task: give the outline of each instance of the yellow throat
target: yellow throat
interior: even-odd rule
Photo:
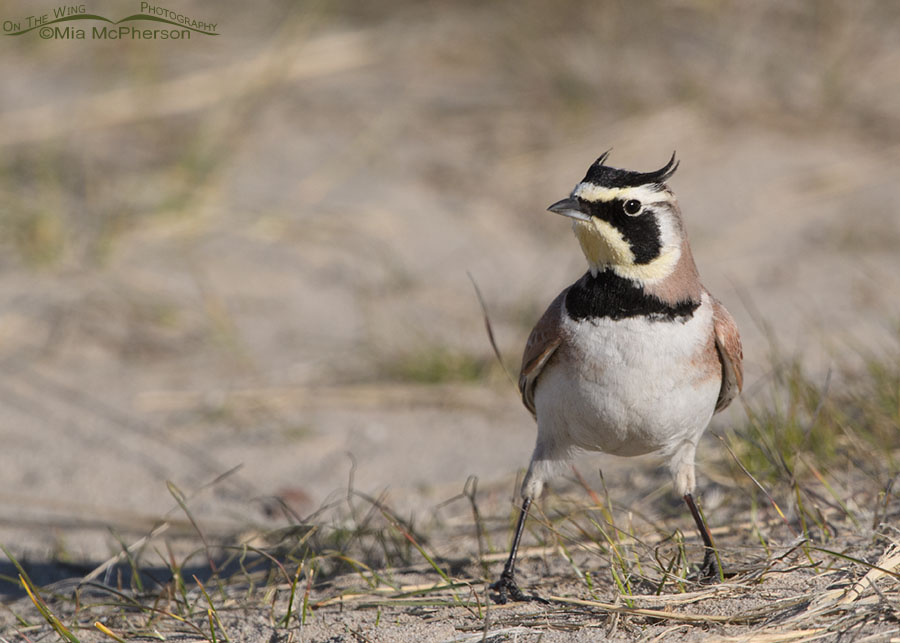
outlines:
[[[628,242],[617,228],[604,220],[594,217],[589,221],[573,220],[573,230],[580,244],[593,276],[606,268],[610,268],[621,277],[648,284],[656,282],[670,275],[673,271],[681,255],[680,246],[664,247],[660,255],[647,264],[637,264],[632,250]]]

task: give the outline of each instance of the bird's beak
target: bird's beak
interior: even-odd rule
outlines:
[[[577,199],[571,197],[560,200],[548,207],[548,211],[552,212],[581,221],[590,221],[590,217],[587,213],[583,212]]]

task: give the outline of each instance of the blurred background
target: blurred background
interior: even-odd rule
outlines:
[[[209,534],[280,520],[275,495],[303,516],[349,485],[388,498],[409,515],[423,514],[460,493],[468,476],[505,512],[517,472],[528,463],[536,429],[492,354],[470,276],[482,290],[500,350],[514,374],[530,327],[557,292],[586,269],[568,223],[544,209],[567,194],[597,156],[611,147],[610,164],[643,171],[657,169],[676,149],[682,165],[670,183],[679,197],[703,281],[731,310],[745,338],[746,399],[754,399],[776,359],[799,359],[822,380],[834,365],[896,348],[900,313],[900,228],[896,192],[900,154],[900,4],[881,2],[456,2],[272,2],[261,5],[226,0],[158,5],[216,25],[218,34],[178,41],[42,40],[36,32],[0,39],[0,541],[22,557],[100,560],[118,547],[112,534],[143,534],[175,506],[167,480],[188,496]],[[140,10],[139,3],[90,0],[85,10],[116,20]],[[23,20],[57,5],[6,0],[0,20]],[[699,472],[721,448],[711,439],[701,448]],[[713,426],[723,426],[743,412],[736,405]]]

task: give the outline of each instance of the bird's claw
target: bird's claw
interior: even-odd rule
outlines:
[[[506,604],[510,598],[514,601],[526,601],[530,599],[520,590],[514,579],[513,575],[507,572],[503,572],[498,581],[490,585],[490,589],[498,593],[495,599],[498,604]]]
[[[713,584],[718,582],[721,578],[721,569],[717,560],[715,553],[712,549],[707,548],[705,552],[704,559],[698,572],[697,581],[703,584]]]
[[[510,600],[518,602],[535,601],[545,603],[549,602],[538,596],[524,594],[520,589],[516,583],[513,575],[507,572],[503,572],[499,580],[490,585],[490,589],[498,593],[494,600],[499,604],[505,604]]]

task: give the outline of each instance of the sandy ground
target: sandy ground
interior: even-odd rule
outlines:
[[[585,269],[567,224],[543,209],[567,193],[596,156],[612,146],[612,164],[646,170],[660,166],[675,149],[682,163],[674,179],[703,281],[731,310],[744,336],[747,400],[759,395],[771,364],[774,336],[781,359],[799,355],[818,378],[834,365],[895,345],[900,305],[900,224],[895,197],[900,156],[900,89],[884,85],[900,61],[895,10],[877,3],[815,11],[814,6],[711,9],[699,3],[598,10],[574,4],[557,9],[434,5],[314,8],[187,2],[178,10],[219,20],[221,35],[176,44],[43,41],[33,35],[2,38],[0,109],[0,432],[0,541],[24,561],[63,557],[88,570],[118,548],[109,528],[133,540],[176,506],[165,481],[191,494],[237,466],[238,470],[191,502],[194,515],[215,535],[239,532],[250,524],[276,524],[269,498],[279,494],[307,514],[349,484],[373,494],[386,490],[401,515],[427,516],[477,475],[487,508],[502,513],[533,445],[534,427],[515,390],[494,366],[469,275],[482,289],[505,360],[514,370],[530,326],[550,299]],[[619,502],[653,495],[647,511],[669,511],[663,481],[635,491],[627,482],[634,463],[594,457]],[[488,375],[452,377],[459,362],[488,365]],[[31,15],[31,3],[5,2],[2,17]],[[712,439],[701,447],[700,466],[724,455]],[[96,1],[89,12],[119,14],[120,4]],[[719,428],[742,417],[737,409],[716,419]],[[428,628],[435,640],[452,639],[453,632]],[[429,375],[450,362],[451,376]]]

